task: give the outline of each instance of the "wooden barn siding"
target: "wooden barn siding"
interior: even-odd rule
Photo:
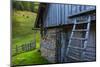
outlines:
[[[72,28],[73,27],[66,27],[68,28],[64,28],[64,30],[60,33],[62,33],[61,38],[61,45],[60,43],[61,47],[61,58],[60,56],[61,59],[62,60],[58,62],[66,62],[66,52],[68,44],[68,43],[70,36]]]
[[[47,59],[49,61],[53,63],[59,62],[57,63],[62,62],[77,62],[77,61],[67,57],[68,55],[66,55],[66,52],[67,48],[70,35],[72,30],[72,26],[70,27],[65,26],[67,27],[60,29],[59,28],[57,29],[58,28],[54,29],[56,28],[50,29],[47,30],[45,35],[43,36],[46,38],[44,42],[44,39],[42,39],[41,44],[41,55]],[[96,29],[95,24],[92,24],[90,30],[88,41],[89,41],[86,49],[84,52],[84,55],[80,56],[79,55],[79,59],[81,57],[84,59],[80,61],[95,61],[96,59],[96,32],[95,27]],[[75,54],[81,54],[80,51],[81,50],[73,50],[72,48],[71,54],[68,54],[71,55],[74,53]],[[76,44],[80,45],[80,42],[76,41],[78,42],[74,42],[71,44]],[[77,33],[77,36],[80,36],[78,37],[83,36],[79,33]],[[73,57],[78,57],[74,55],[73,55]],[[61,30],[63,31],[60,31]]]
[[[78,13],[82,11],[88,10],[95,9],[95,6],[91,6],[87,5],[89,6],[83,5],[78,5],[64,4],[48,4],[48,11],[44,14],[47,16],[45,16],[43,21],[44,23],[44,27],[56,26],[64,24],[70,24],[68,22],[68,18],[66,18],[70,15],[74,15],[72,14]]]
[[[89,35],[90,35],[88,39],[88,42],[87,47],[85,52],[84,50],[85,53],[83,57],[84,60],[89,61],[95,61],[96,59],[96,29],[95,25],[92,25],[91,28]]]

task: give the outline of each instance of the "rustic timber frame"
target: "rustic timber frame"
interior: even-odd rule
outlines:
[[[87,48],[84,52],[87,54],[89,53],[89,55],[87,56],[84,55],[84,59],[86,59],[81,61],[84,62],[82,61],[95,61],[96,59],[96,7],[94,6],[88,5],[90,6],[84,5],[80,5],[64,4],[65,5],[61,4],[57,4],[45,3],[41,3],[39,9],[37,18],[35,24],[35,28],[40,28],[42,41],[41,42],[41,55],[46,58],[46,59],[52,63],[56,63],[73,62],[81,62],[67,57],[66,54],[66,50],[64,49],[67,49],[69,38],[70,35],[74,24],[74,19],[78,18],[79,20],[82,19],[86,19],[87,21],[87,17],[90,16],[91,16],[91,19],[92,17],[90,24],[91,22],[90,31],[91,29],[89,36],[89,44]],[[86,27],[86,23],[82,23],[82,24],[77,27]],[[68,14],[66,12],[72,13],[70,15],[66,15]],[[81,36],[80,32],[79,34],[78,32],[77,35]],[[56,18],[57,20],[55,21],[54,19]],[[82,35],[83,36],[85,33],[82,34]],[[85,8],[88,7],[88,8],[89,9]],[[93,7],[91,8],[89,8],[89,7]],[[57,14],[55,13],[56,11],[57,13]],[[68,60],[65,59],[68,58]],[[81,9],[80,11],[78,10]],[[70,10],[72,11],[69,11]],[[55,22],[57,23],[54,23]],[[53,24],[50,24],[51,23]],[[77,43],[78,45],[78,42]]]

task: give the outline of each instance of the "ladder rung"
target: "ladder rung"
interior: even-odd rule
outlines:
[[[86,40],[86,38],[79,38],[73,37],[70,39],[82,40]]]
[[[69,46],[69,48],[77,49],[82,50],[84,50],[84,48],[75,47]]]
[[[78,30],[73,30],[73,32],[82,31],[89,31],[86,29],[76,29]]]
[[[78,61],[79,61],[81,60],[77,58],[72,56],[68,56],[68,57]]]
[[[89,23],[91,22],[86,21],[88,22],[80,22],[74,24],[80,24]]]
[[[85,55],[84,54],[85,58],[90,59],[95,59],[97,57],[93,56],[89,55],[91,56]]]

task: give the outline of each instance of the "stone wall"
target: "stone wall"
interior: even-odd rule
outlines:
[[[50,29],[52,30],[47,30],[47,31],[46,35],[42,38],[41,43],[41,55],[46,58],[49,62],[54,63],[55,63],[56,57],[56,30],[54,29]]]

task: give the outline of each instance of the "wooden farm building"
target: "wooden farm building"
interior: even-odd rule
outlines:
[[[49,3],[41,3],[39,8],[38,13],[35,24],[35,29],[40,29],[41,33],[41,46],[40,51],[41,49],[41,55],[45,58],[52,63],[56,63],[71,62],[78,62],[91,61],[95,61],[96,59],[96,7],[91,5],[85,5],[67,4]]]

